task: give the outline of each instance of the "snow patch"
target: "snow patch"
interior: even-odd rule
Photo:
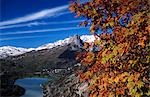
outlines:
[[[8,56],[12,56],[19,55],[30,51],[33,49],[28,49],[19,47],[7,46],[2,46],[4,47],[0,47],[0,58],[4,58]]]

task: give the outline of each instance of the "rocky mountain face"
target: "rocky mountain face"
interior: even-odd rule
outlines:
[[[74,74],[70,74],[70,75],[62,77],[59,79],[55,81],[47,83],[44,87],[43,85],[43,97],[88,97],[88,92],[86,91],[88,87],[88,84],[86,83],[82,83],[79,81],[79,77],[78,77]]]

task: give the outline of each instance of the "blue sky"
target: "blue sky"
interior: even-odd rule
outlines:
[[[72,36],[76,34],[82,35],[85,34],[89,34],[89,32],[88,28],[78,27],[79,22],[84,20],[82,19],[84,18],[75,18],[75,14],[69,12],[68,8],[70,0],[0,0],[1,2],[1,15],[0,20],[1,18],[0,25],[0,46],[5,46],[9,45],[12,46],[29,48],[32,47],[37,47],[46,43],[52,42]]]

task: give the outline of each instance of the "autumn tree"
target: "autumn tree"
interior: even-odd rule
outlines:
[[[78,54],[77,58],[86,69],[81,71],[79,74],[81,82],[89,82],[88,91],[90,97],[146,97],[150,96],[150,82],[149,73],[150,67],[149,69],[150,53],[150,36],[149,38],[150,30],[150,12],[149,8],[150,0],[90,0],[87,2],[80,2],[80,0],[76,0],[78,1],[73,1],[70,5],[69,9],[76,14],[76,17],[82,17],[86,20],[79,25],[84,26],[89,26],[90,32],[98,37],[95,41],[94,44],[99,47],[99,51],[95,52],[87,51]],[[108,30],[112,30],[112,33],[108,33]],[[86,49],[90,46],[85,45]],[[97,32],[101,31],[101,33]]]

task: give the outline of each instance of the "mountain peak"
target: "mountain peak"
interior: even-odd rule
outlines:
[[[50,49],[57,46],[62,46],[67,45],[71,43],[75,44],[76,45],[80,48],[83,46],[83,42],[93,42],[95,39],[93,35],[86,35],[78,36],[80,35],[75,35],[75,36],[68,38],[63,39],[65,40],[59,40],[53,43],[51,43],[45,44],[36,48],[23,48],[19,47],[7,46],[0,47],[0,58],[4,58],[10,56],[14,56],[26,53],[27,52],[29,52],[34,50],[38,51],[36,50],[49,49]]]

